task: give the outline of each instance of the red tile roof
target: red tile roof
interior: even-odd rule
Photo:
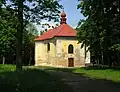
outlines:
[[[44,40],[49,39],[55,37],[59,37],[57,36],[61,37],[59,36],[63,37],[63,36],[67,37],[71,37],[71,36],[75,37],[76,35],[76,30],[75,30],[67,24],[62,24],[56,28],[52,29],[49,30],[42,35],[35,39],[36,40]]]
[[[67,37],[71,37],[71,36],[75,37],[76,35],[76,30],[75,30],[66,23],[66,17],[65,19],[66,15],[64,11],[63,11],[61,15],[61,20],[60,24],[61,22],[60,26],[56,27],[58,28],[50,29],[50,30],[46,32],[42,35],[36,38],[35,40],[44,40],[49,39],[55,37],[59,37],[57,36],[61,37],[59,36],[63,37],[63,36]]]

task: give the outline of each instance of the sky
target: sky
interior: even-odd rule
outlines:
[[[62,4],[65,12],[66,12],[67,18],[67,22],[70,26],[75,27],[76,27],[78,22],[80,19],[84,19],[84,16],[80,13],[80,9],[77,9],[77,5],[79,4],[78,0],[61,0],[60,2],[61,6]]]
[[[80,19],[85,19],[85,17],[80,13],[80,9],[77,9],[77,5],[81,2],[77,0],[60,0],[59,4],[62,5],[67,16],[66,15],[67,21],[67,25],[68,23],[71,27],[76,28],[77,25]],[[45,21],[41,21],[41,24],[43,24],[47,23],[52,26],[55,26],[55,24],[60,24],[58,23],[54,23],[53,21],[51,22]],[[43,26],[38,25],[35,24],[36,27],[39,33],[42,29],[43,30],[46,29],[41,27]],[[27,3],[28,5],[30,4],[28,3]],[[8,4],[10,3],[9,1]],[[61,11],[62,13],[62,10]]]
[[[77,5],[79,4],[78,0],[60,0],[59,4],[61,4],[62,5],[67,16],[66,15],[67,21],[67,25],[68,23],[71,27],[75,28],[77,25],[80,19],[84,19],[85,17],[80,13],[80,9],[77,9]],[[37,25],[38,26],[36,26],[39,32],[41,29],[41,27]],[[54,22],[50,22],[49,24],[53,26],[54,26]],[[45,22],[44,20],[43,23]],[[61,10],[61,12],[62,12],[62,11]]]

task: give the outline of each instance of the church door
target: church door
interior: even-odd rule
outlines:
[[[74,59],[72,58],[68,58],[68,67],[74,67]]]

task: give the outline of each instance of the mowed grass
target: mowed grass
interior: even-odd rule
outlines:
[[[70,91],[68,87],[67,89],[67,85],[66,85],[53,76],[43,71],[39,68],[30,68],[24,67],[23,71],[21,72],[16,72],[15,70],[15,66],[11,65],[0,65],[0,92],[66,92]]]
[[[75,74],[84,76],[97,79],[101,79],[110,80],[116,82],[120,82],[120,69],[110,69],[106,68],[94,67],[88,67],[74,68],[59,68],[47,67],[43,67],[43,69],[53,70],[66,72],[70,72]]]
[[[95,68],[85,67],[83,68],[77,68],[72,70],[73,73],[82,74],[85,76],[87,76],[91,78],[93,78],[102,79],[111,80],[115,82],[120,82],[120,70],[113,69],[109,69]]]

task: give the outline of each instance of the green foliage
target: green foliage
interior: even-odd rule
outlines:
[[[36,25],[31,24],[33,23],[28,23],[30,24],[26,25],[26,27],[23,33],[23,57],[22,61],[23,59],[23,64],[24,64],[28,65],[29,63],[29,65],[34,64],[34,48],[35,50],[34,46],[35,48],[34,44],[35,46],[34,41],[35,37],[38,36],[38,32],[35,26]]]
[[[14,13],[14,11],[10,10],[9,11],[4,8],[3,8],[1,12],[0,13],[0,28],[1,26],[0,35],[0,52],[1,50],[0,55],[0,63],[2,63],[2,58],[5,57],[5,63],[15,64],[13,63],[15,63],[16,49],[16,36],[17,28],[18,20]],[[23,60],[23,65],[34,64],[34,41],[35,37],[39,34],[38,33],[35,26],[31,23],[30,22],[27,26],[26,24],[25,30],[23,32],[23,48],[22,46],[23,54],[22,53]]]
[[[25,30],[26,25],[30,22],[35,22],[39,24],[42,19],[49,20],[49,21],[52,20],[57,21],[59,16],[61,5],[59,5],[57,0],[8,0],[4,0],[4,7],[9,10],[9,11],[14,10],[14,12],[18,21],[17,22],[16,42],[16,70],[22,70],[22,51],[23,45],[22,47],[23,37],[23,30]],[[9,3],[7,2],[9,1]],[[1,5],[1,1],[0,3]]]
[[[60,10],[58,9],[62,8],[61,4],[60,6],[57,0],[24,0],[22,1],[23,5],[23,18],[25,22],[26,20],[30,22],[34,22],[40,24],[41,20],[43,19],[51,21],[51,20],[58,21]],[[10,8],[14,7],[16,8],[20,6],[18,6],[20,3],[19,4],[19,0],[9,0],[12,4],[13,2],[12,6],[10,3],[9,6],[6,6]],[[8,4],[6,0],[6,5]]]
[[[14,45],[15,41],[16,27],[17,23],[16,22],[17,20],[15,16],[13,16],[15,15],[10,12],[12,11],[7,11],[7,10],[3,8],[0,13],[0,30],[1,28],[0,33],[0,49],[1,53],[0,54],[4,56],[6,56],[8,53],[9,52],[13,53],[11,54],[15,53],[15,43]]]
[[[81,42],[87,46],[89,46],[89,48],[88,48],[91,52],[91,56],[94,56],[95,58],[96,63],[101,64],[107,64],[111,65],[114,62],[119,62],[119,57],[116,55],[120,53],[120,37],[119,39],[120,31],[120,26],[119,28],[120,21],[118,19],[120,18],[119,13],[120,13],[119,9],[118,5],[119,6],[118,0],[111,0],[107,1],[103,0],[85,0],[87,1],[82,1],[78,6],[79,9],[81,9],[81,13],[87,18],[85,21],[79,23],[78,28],[78,34],[77,32],[79,42]],[[115,53],[117,54],[112,54]],[[115,58],[116,56],[116,60]],[[114,57],[111,57],[112,56]]]

